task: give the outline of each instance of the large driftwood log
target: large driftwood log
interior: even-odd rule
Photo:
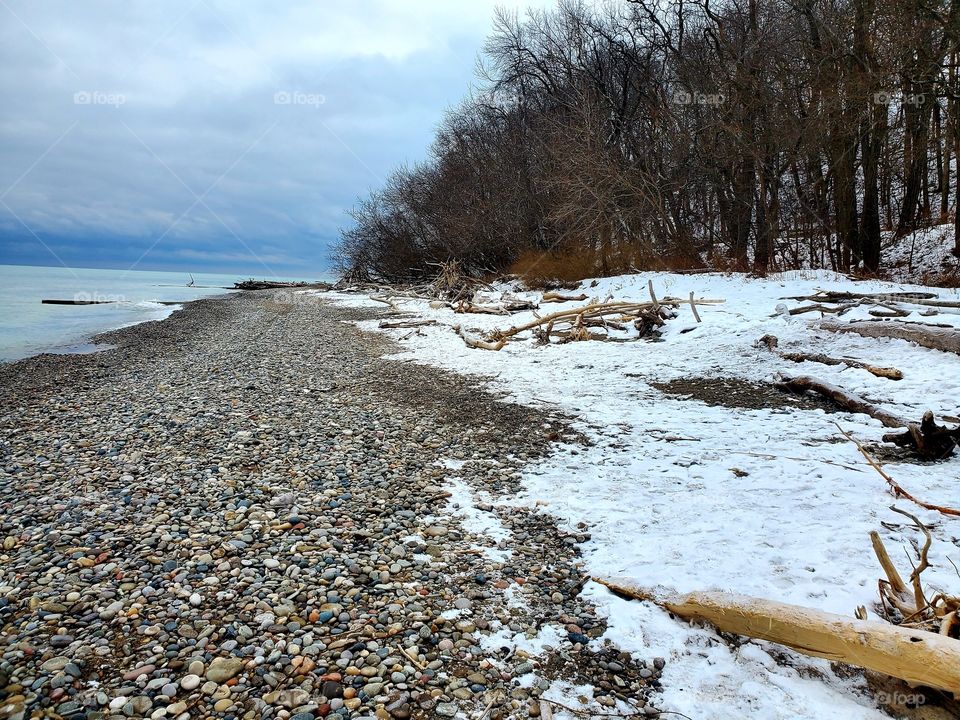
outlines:
[[[845,358],[841,359],[833,358],[823,354],[793,353],[782,353],[781,357],[796,363],[807,362],[813,362],[831,366],[844,365],[850,368],[863,369],[875,376],[893,380],[902,380],[903,372],[896,368],[875,366],[864,362]]]
[[[894,338],[913,342],[923,347],[956,354],[960,354],[960,331],[951,328],[924,324],[888,321],[864,321],[851,323],[822,322],[820,327],[831,332],[858,334],[865,337],[882,338]]]
[[[903,302],[914,302],[924,300],[934,300],[938,297],[935,293],[919,292],[885,293],[856,293],[840,291],[827,291],[821,290],[812,295],[804,296],[795,296],[787,298],[798,301],[828,302],[833,303],[865,300]]]
[[[819,379],[809,376],[800,376],[795,378],[783,377],[778,386],[784,389],[801,394],[811,391],[829,399],[840,407],[854,413],[865,414],[881,422],[884,426],[892,428],[901,428],[908,427],[909,422],[898,416],[873,405],[857,395],[848,392],[839,387]]]
[[[923,630],[913,630],[881,622],[854,619],[813,609],[762,599],[722,592],[698,592],[686,594],[659,594],[622,579],[594,578],[617,594],[634,599],[651,601],[686,620],[705,620],[722,631],[785,645],[801,653],[876,671],[919,685],[960,694],[960,641]]]

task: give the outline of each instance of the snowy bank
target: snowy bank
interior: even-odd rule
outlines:
[[[659,296],[724,298],[724,304],[699,307],[702,323],[685,307],[667,324],[661,342],[580,342],[535,346],[532,340],[510,342],[499,352],[470,349],[450,328],[460,323],[476,334],[533,319],[529,311],[506,317],[461,314],[417,300],[397,301],[402,308],[439,324],[415,329],[386,330],[407,349],[396,357],[490,378],[491,388],[522,404],[560,409],[594,444],[562,446],[523,478],[523,493],[509,503],[541,507],[572,529],[585,522],[592,537],[583,547],[587,571],[595,575],[623,575],[643,585],[679,591],[716,590],[733,591],[852,616],[858,606],[874,607],[880,573],[867,533],[878,530],[903,570],[908,569],[903,551],[919,534],[889,507],[895,502],[883,481],[833,423],[866,442],[880,439],[881,424],[867,417],[784,403],[756,403],[745,383],[771,385],[779,373],[816,375],[915,421],[927,408],[938,414],[956,415],[960,384],[960,357],[903,342],[818,331],[818,315],[789,316],[776,306],[799,304],[783,298],[809,294],[819,288],[865,292],[923,291],[923,287],[854,281],[821,271],[758,279],[737,275],[642,274],[602,279],[580,285],[594,299],[646,301],[650,279]],[[653,605],[621,600],[592,582],[583,591],[610,617],[606,639],[642,657],[666,657],[659,707],[701,719],[768,718],[886,718],[861,677],[838,677],[828,664],[758,641],[731,646],[711,630],[688,626]],[[891,463],[887,469],[905,488],[931,502],[954,506],[960,458],[937,464]],[[933,525],[934,542],[925,581],[946,590],[960,583],[947,557],[960,564],[960,522],[902,502],[898,504]],[[778,337],[780,351],[819,353],[901,368],[905,378],[897,383],[854,368],[790,362],[756,343],[764,334]],[[362,295],[327,295],[344,304],[378,305]],[[944,313],[934,321],[960,327],[960,315]],[[842,317],[844,321],[869,317],[864,306]],[[715,388],[691,398],[683,387]],[[941,298],[958,300],[956,291],[936,289]],[[519,298],[538,299],[540,293],[518,293]]]

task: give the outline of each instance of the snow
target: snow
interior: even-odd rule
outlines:
[[[953,255],[955,229],[951,223],[917,230],[900,239],[895,239],[892,232],[884,233],[882,256],[882,267],[887,268],[896,279],[903,281],[921,281],[925,277],[935,277],[946,274],[956,277],[960,269],[960,259]]]
[[[660,296],[723,298],[723,304],[701,306],[699,325],[686,306],[666,325],[662,342],[576,343],[535,346],[531,339],[510,341],[500,352],[469,349],[450,327],[460,323],[473,335],[533,319],[532,312],[509,316],[463,315],[416,300],[402,301],[403,307],[440,325],[389,332],[406,350],[393,357],[489,378],[489,387],[514,402],[565,412],[594,445],[559,445],[547,460],[526,470],[516,503],[543,508],[567,530],[586,522],[592,538],[582,546],[587,572],[628,577],[638,584],[677,592],[722,589],[852,616],[857,606],[875,607],[879,570],[867,533],[877,529],[904,574],[918,532],[889,508],[894,502],[883,481],[833,423],[864,441],[878,441],[884,429],[867,416],[785,407],[753,409],[715,405],[661,392],[650,384],[685,378],[730,378],[769,385],[780,374],[812,374],[906,417],[918,419],[927,408],[942,416],[956,414],[960,385],[960,358],[907,343],[818,330],[819,314],[789,316],[776,308],[801,304],[785,298],[824,289],[883,293],[928,290],[955,301],[958,291],[878,282],[855,282],[826,271],[804,271],[756,280],[742,275],[653,273],[602,279],[580,286],[596,299],[647,301],[649,279]],[[764,718],[884,718],[862,680],[836,677],[828,663],[756,641],[732,648],[713,631],[677,621],[652,604],[621,600],[591,582],[583,590],[608,618],[607,640],[643,659],[667,659],[656,707],[703,719]],[[933,524],[932,568],[923,574],[928,585],[956,591],[960,583],[947,557],[960,564],[960,522],[900,501],[895,504]],[[939,464],[891,463],[886,468],[913,495],[937,504],[956,505],[957,458]],[[906,377],[898,383],[842,366],[789,362],[755,342],[767,333],[779,337],[779,351],[821,353],[900,368]],[[448,487],[466,528],[508,548],[508,532],[491,513],[478,511],[471,489],[454,477]],[[383,307],[359,295],[328,295],[340,303]],[[960,315],[942,313],[929,321],[960,327]],[[842,315],[841,322],[870,317],[866,306]],[[583,304],[544,305],[540,314]],[[540,295],[499,288],[533,300]]]

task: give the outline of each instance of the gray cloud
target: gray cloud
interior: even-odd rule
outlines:
[[[383,0],[346,4],[314,1],[229,3],[224,0],[174,0],[162,3],[127,3],[3,0],[0,4],[0,134],[0,252],[3,262],[95,264],[149,268],[208,268],[282,274],[313,273],[326,265],[326,247],[347,219],[343,213],[358,195],[377,185],[395,164],[421,158],[441,113],[467,93],[476,54],[489,27],[496,0],[465,4],[428,0],[405,2]]]

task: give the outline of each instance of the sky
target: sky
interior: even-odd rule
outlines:
[[[554,0],[350,0],[276,1],[178,0],[150,1],[0,0],[0,264],[223,272],[270,277],[309,277],[329,267],[329,250],[356,199],[377,186],[396,165],[422,160],[442,114],[466,96],[474,80],[477,56],[490,29],[495,8],[550,7]]]

